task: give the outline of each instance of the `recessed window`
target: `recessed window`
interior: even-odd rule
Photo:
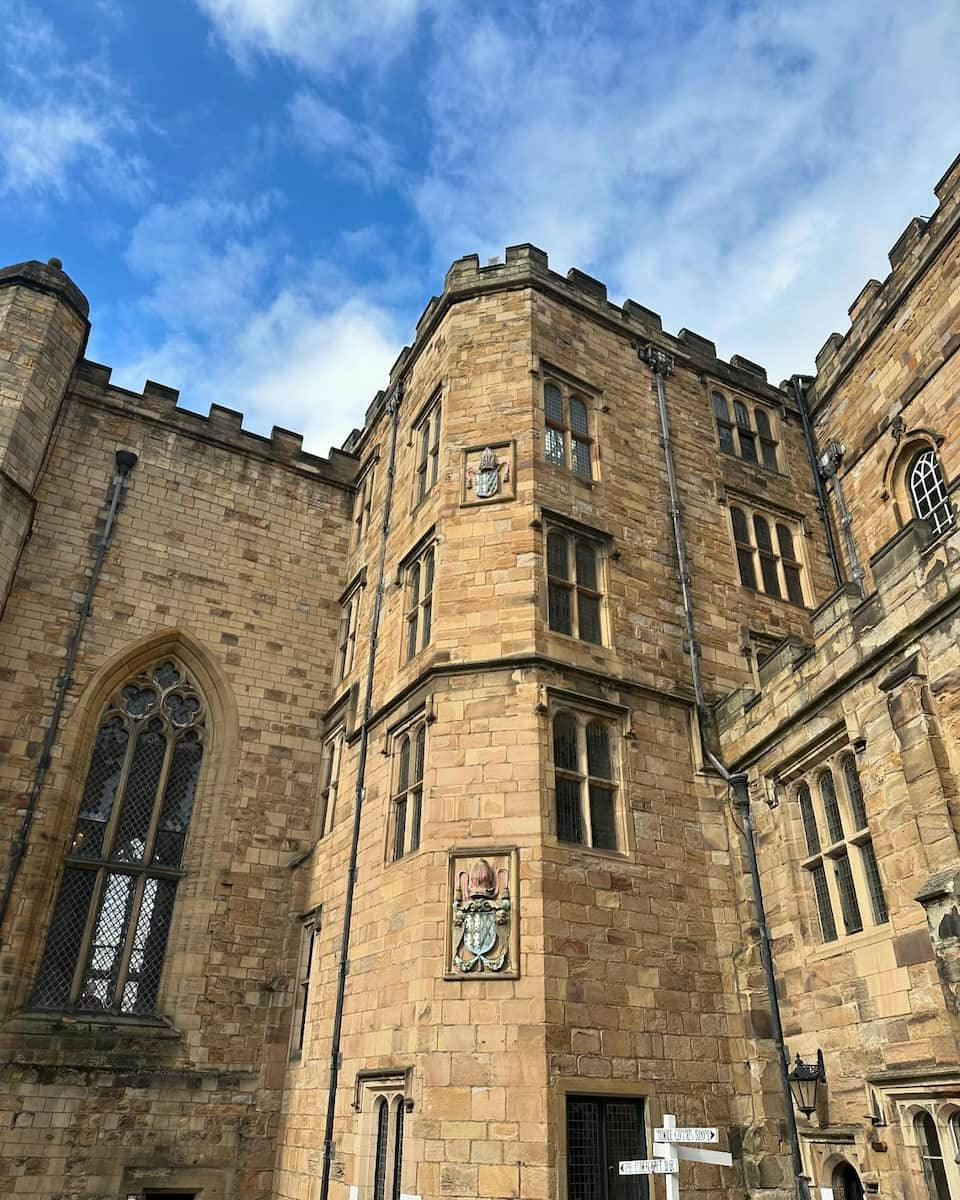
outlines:
[[[731,403],[723,392],[715,389],[711,394],[711,401],[716,423],[719,444],[722,451],[753,465],[760,465],[772,471],[778,471],[778,444],[769,410],[760,405],[749,403],[739,399],[733,399],[731,419]]]
[[[438,399],[420,419],[414,429],[414,443],[417,449],[415,501],[418,505],[424,499],[438,480],[441,425],[441,406]]]
[[[730,513],[740,580],[745,587],[761,591],[777,599],[785,599],[797,605],[806,605],[802,564],[798,556],[799,528],[783,519],[738,505],[731,505]]]
[[[592,478],[593,440],[590,423],[590,412],[586,397],[554,381],[546,381],[543,391],[545,423],[545,456],[547,461],[566,468],[579,477],[588,480]]]
[[[315,956],[315,944],[319,928],[319,911],[302,918],[300,926],[300,942],[298,956],[298,975],[297,990],[294,1005],[291,1053],[291,1058],[300,1058],[305,1043],[309,1006],[309,995]]]
[[[920,1150],[924,1177],[926,1182],[930,1200],[952,1200],[944,1160],[943,1151],[936,1122],[930,1112],[922,1111],[914,1117],[914,1130]]]
[[[365,1130],[367,1187],[363,1193],[375,1200],[398,1200],[403,1193],[404,1146],[406,1103],[404,1078],[402,1074],[395,1077],[364,1081],[362,1088],[361,1108],[365,1113]]]
[[[374,460],[372,459],[358,480],[354,508],[354,548],[358,547],[363,540],[369,528],[372,508],[375,468]]]
[[[426,740],[426,723],[422,720],[398,736],[394,743],[395,763],[395,780],[392,804],[392,832],[390,850],[390,857],[395,861],[419,849],[420,844]]]
[[[552,528],[547,535],[548,619],[550,630],[599,645],[603,643],[601,614],[603,597],[601,586],[601,546],[594,539]]]
[[[77,820],[31,1002],[35,1008],[147,1014],[154,1012],[185,843],[199,777],[207,729],[203,701],[182,667],[172,659],[164,659],[119,687],[105,707],[94,742]]]
[[[907,481],[912,505],[916,516],[929,522],[935,534],[939,535],[954,524],[955,517],[940,464],[934,448],[927,448],[915,456],[907,473]]]
[[[619,849],[618,820],[618,787],[614,759],[614,728],[610,722],[587,713],[562,710],[555,714],[552,721],[553,757],[557,838],[562,841],[610,850]]]
[[[341,616],[338,632],[335,667],[336,682],[340,683],[353,669],[357,636],[362,586],[358,583],[341,603]]]
[[[321,765],[321,786],[317,819],[317,837],[323,838],[333,829],[337,816],[337,801],[340,771],[343,754],[344,732],[342,727],[325,740]]]
[[[870,833],[863,791],[853,754],[845,753],[798,784],[796,794],[806,852],[803,866],[810,879],[823,942],[836,941],[840,930],[846,935],[859,933],[866,927],[883,925],[890,919],[878,862]]]
[[[414,558],[406,567],[406,617],[405,656],[406,660],[412,659],[430,643],[432,635],[432,617],[435,564],[435,547],[430,545]]]

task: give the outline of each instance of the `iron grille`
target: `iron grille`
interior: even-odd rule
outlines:
[[[570,1097],[567,1101],[567,1200],[646,1200],[646,1180],[640,1176],[619,1176],[619,1162],[646,1157],[642,1101],[629,1099],[612,1099]]]

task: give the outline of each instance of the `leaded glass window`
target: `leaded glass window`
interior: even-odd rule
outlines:
[[[399,739],[396,752],[397,758],[396,778],[393,801],[393,828],[391,857],[395,861],[419,849],[421,829],[426,726],[422,719],[417,725],[404,732]]]
[[[610,850],[618,850],[617,784],[609,722],[588,715],[561,711],[554,716],[552,725],[557,834],[559,840]]]
[[[186,837],[200,772],[205,736],[205,712],[202,699],[180,664],[167,657],[117,690],[106,706],[96,734],[77,819],[31,1003],[38,1009],[77,1009],[142,1015],[154,1012]]]
[[[760,465],[772,471],[778,471],[778,445],[769,411],[761,406],[751,404],[739,399],[733,400],[733,421],[730,414],[730,406],[723,392],[714,389],[711,393],[711,402],[721,451],[753,465]]]
[[[740,579],[743,585],[754,590],[759,590],[776,599],[787,599],[795,604],[804,605],[803,567],[798,556],[798,530],[782,520],[773,521],[776,533],[776,544],[771,526],[771,518],[761,512],[752,512],[737,504],[730,507],[731,523]]]
[[[908,484],[912,503],[917,517],[928,521],[937,535],[953,525],[955,517],[940,464],[935,451],[931,447],[917,455],[910,467],[908,474]]]
[[[602,593],[600,583],[599,544],[589,539],[553,529],[547,535],[548,621],[551,630],[599,645],[603,642],[601,617]]]
[[[590,425],[590,414],[587,402],[583,397],[554,381],[544,383],[543,393],[545,428],[544,450],[547,461],[566,468],[579,477],[589,480],[592,476],[593,438]]]
[[[407,566],[407,600],[405,654],[407,660],[412,659],[430,643],[432,636],[432,617],[435,568],[435,548],[432,543]]]

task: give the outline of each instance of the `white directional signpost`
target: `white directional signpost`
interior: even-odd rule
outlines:
[[[674,1114],[664,1114],[663,1125],[654,1130],[654,1153],[657,1158],[620,1161],[619,1172],[621,1176],[642,1174],[646,1175],[661,1174],[665,1176],[666,1186],[666,1200],[679,1200],[679,1164],[682,1160],[722,1166],[731,1166],[733,1161],[730,1153],[698,1148],[703,1144],[716,1144],[719,1140],[718,1129],[713,1127],[677,1127]]]

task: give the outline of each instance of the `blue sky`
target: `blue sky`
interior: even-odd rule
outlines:
[[[275,423],[302,431],[316,453],[341,442],[361,415],[453,258],[476,251],[484,260],[518,241],[538,244],[561,273],[574,265],[606,281],[612,300],[631,298],[662,313],[666,329],[691,328],[716,340],[721,355],[740,353],[767,365],[773,379],[806,370],[868,277],[887,274],[887,251],[911,217],[933,210],[933,186],[960,148],[960,7],[952,0],[910,6],[899,0],[730,0],[618,3],[460,3],[456,0],[377,0],[335,5],[327,0],[0,0],[0,261],[59,256],[93,305],[89,356],[114,366],[114,381],[139,390],[147,377],[181,389],[181,403],[204,412],[212,401],[245,411],[247,428],[266,432]]]

